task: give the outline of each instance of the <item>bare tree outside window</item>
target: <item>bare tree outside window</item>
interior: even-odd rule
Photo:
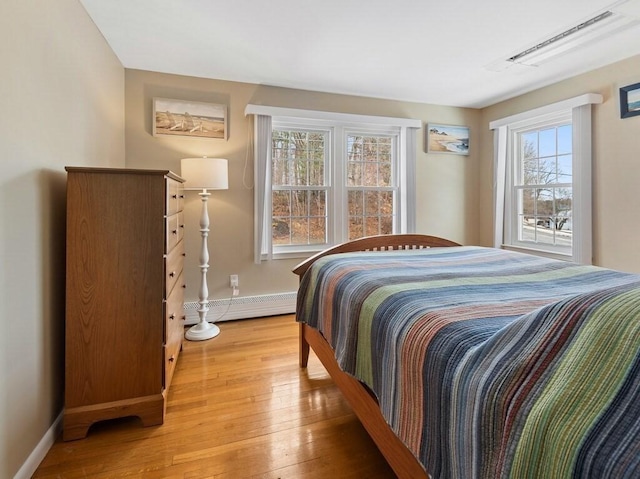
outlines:
[[[350,240],[365,236],[393,233],[394,215],[394,178],[393,174],[394,154],[394,142],[392,137],[380,135],[371,136],[347,135],[347,142],[348,236]]]
[[[266,185],[266,196],[263,208],[270,202],[270,208],[271,236],[263,239],[261,246],[262,255],[270,248],[274,258],[299,257],[330,245],[366,236],[397,233],[413,227],[414,190],[404,172],[413,170],[415,159],[414,150],[405,146],[408,140],[415,141],[415,132],[402,124],[380,123],[378,116],[365,122],[355,121],[351,114],[346,122],[341,114],[336,119],[284,117],[273,120],[271,127],[270,185]]]
[[[325,170],[326,152],[326,133],[321,131],[281,130],[274,129],[272,135],[272,233],[273,245],[302,245],[327,243],[327,215]]]
[[[519,218],[519,240],[540,243],[563,246],[572,246],[572,127],[570,123],[559,126],[519,133],[520,155],[519,179],[515,185],[517,191]]]

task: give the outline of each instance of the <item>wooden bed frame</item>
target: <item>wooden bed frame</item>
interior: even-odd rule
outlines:
[[[321,361],[363,425],[397,476],[402,479],[428,478],[429,477],[420,463],[413,454],[400,440],[391,429],[382,415],[376,398],[366,386],[352,376],[343,372],[338,365],[332,348],[321,333],[303,323],[300,323],[300,344],[299,357],[300,367],[307,367],[310,346]],[[301,278],[316,260],[327,255],[347,252],[421,249],[425,248],[459,246],[459,244],[439,237],[411,234],[401,234],[399,235],[384,235],[367,237],[344,243],[320,252],[296,266],[292,271]]]

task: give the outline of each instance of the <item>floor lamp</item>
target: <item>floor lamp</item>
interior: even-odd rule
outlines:
[[[206,317],[209,310],[208,303],[208,289],[206,276],[209,266],[209,255],[207,242],[209,230],[209,219],[207,203],[210,194],[207,190],[228,189],[228,163],[227,159],[205,158],[186,158],[181,160],[181,176],[185,179],[184,190],[201,190],[200,195],[202,202],[202,211],[200,219],[200,230],[202,237],[202,242],[200,258],[201,280],[199,295],[199,322],[188,330],[185,334],[186,339],[196,341],[211,339],[219,334],[220,330],[217,325],[207,322]]]

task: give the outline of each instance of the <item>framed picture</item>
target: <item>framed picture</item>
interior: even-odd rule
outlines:
[[[620,103],[620,112],[621,118],[626,118],[638,115],[640,115],[640,83],[636,83],[631,85],[626,86],[619,89]]]
[[[227,139],[227,109],[226,105],[189,101],[153,98],[153,136],[181,136],[203,138]]]
[[[426,140],[427,148],[427,153],[449,153],[463,155],[469,155],[469,128],[464,126],[460,126],[436,124],[427,124],[427,136]]]

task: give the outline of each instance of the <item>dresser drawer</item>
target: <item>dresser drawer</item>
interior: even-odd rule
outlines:
[[[179,347],[175,348],[176,347],[171,348],[167,345],[163,346],[164,354],[164,363],[165,365],[163,379],[164,384],[163,385],[164,389],[168,389],[171,383],[172,378],[177,360],[179,351]]]
[[[171,252],[174,247],[181,241],[184,235],[184,216],[183,212],[179,212],[166,218],[166,253]]]
[[[165,257],[165,292],[164,297],[168,298],[183,270],[184,260],[184,241],[180,241]]]
[[[185,315],[183,307],[184,301],[184,276],[180,275],[177,282],[177,286],[173,290],[165,302],[165,313],[164,342],[169,343],[176,340],[176,336],[181,341],[184,324]]]
[[[184,293],[183,282],[183,276],[181,275],[178,281],[178,286],[175,287],[165,304],[165,329],[164,361],[165,367],[164,382],[165,388],[169,386],[181,347],[184,333],[184,320],[185,318],[183,306]]]
[[[183,210],[184,195],[184,191],[181,183],[171,179],[167,179],[167,201],[166,214],[169,216]]]

